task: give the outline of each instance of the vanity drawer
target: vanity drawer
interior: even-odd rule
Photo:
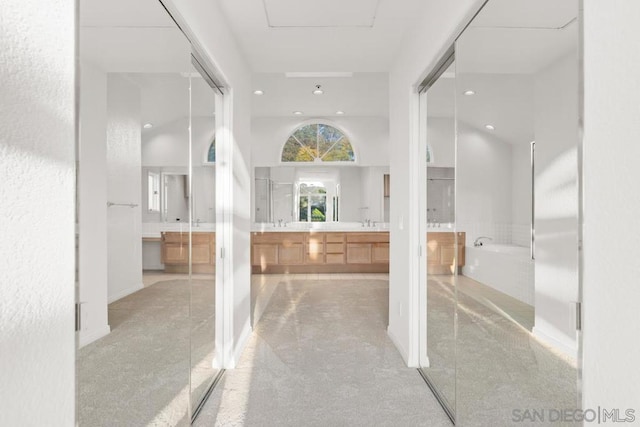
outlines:
[[[349,233],[347,236],[347,242],[352,243],[389,243],[389,232],[371,232],[369,233]]]
[[[344,245],[344,243],[331,243],[327,242],[326,246],[326,250],[327,254],[341,254],[345,252]]]
[[[345,240],[345,234],[343,233],[326,233],[326,242],[329,243],[343,243]]]

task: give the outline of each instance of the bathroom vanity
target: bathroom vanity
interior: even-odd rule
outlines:
[[[254,274],[267,273],[385,273],[389,271],[389,231],[320,231],[314,230],[302,231],[296,230],[288,231],[282,230],[276,231],[255,231],[251,233],[251,250],[252,270]]]
[[[465,264],[465,232],[427,232],[427,270],[428,274],[453,274],[455,271],[454,266],[456,263],[456,253],[457,255],[457,265],[458,269],[462,268]]]
[[[189,273],[189,232],[161,232],[161,254],[162,262],[167,273]],[[191,253],[192,269],[193,273],[215,273],[215,232],[193,232],[191,237],[192,241]]]

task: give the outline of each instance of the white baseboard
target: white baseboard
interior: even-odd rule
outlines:
[[[409,366],[409,357],[408,353],[404,347],[402,346],[400,342],[391,330],[389,326],[387,329],[387,333],[393,343],[396,347],[404,361],[407,366]]]
[[[228,361],[226,369],[234,369],[239,361],[242,353],[246,346],[248,341],[252,334],[253,330],[249,322],[246,322],[242,332],[239,337],[233,350],[232,359]]]
[[[108,304],[110,304],[118,300],[138,291],[144,288],[144,285],[141,283],[134,286],[121,291],[113,295],[109,295],[108,300]]]
[[[564,354],[570,357],[575,358],[577,357],[577,348],[568,345],[564,342],[559,340],[548,334],[539,328],[533,326],[532,333],[536,338]]]
[[[111,330],[110,329],[110,325],[106,324],[96,330],[90,331],[85,331],[87,332],[81,330],[79,334],[79,349],[109,334]]]
[[[430,361],[428,357],[426,356],[425,355],[425,360],[424,364],[423,364],[418,367],[423,368],[430,368]]]

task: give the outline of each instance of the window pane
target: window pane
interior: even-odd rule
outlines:
[[[308,211],[309,203],[308,196],[300,196],[299,207],[299,221],[304,221],[304,222],[308,221]]]
[[[326,222],[326,196],[311,196],[311,222]]]
[[[215,163],[215,137],[209,148],[207,159],[208,162],[211,163]]]
[[[281,158],[282,162],[302,162],[325,161],[354,161],[355,157],[352,146],[344,134],[339,130],[331,126],[324,124],[313,124],[304,126],[296,130],[287,141],[283,148]]]
[[[355,158],[352,147],[348,140],[344,138],[336,144],[322,159],[324,161],[354,161]]]

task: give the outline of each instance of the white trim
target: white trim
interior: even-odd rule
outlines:
[[[413,209],[409,209],[409,238],[410,256],[413,261],[409,266],[410,287],[409,292],[408,318],[409,332],[409,345],[407,357],[407,364],[411,367],[418,367],[419,363],[421,335],[420,320],[420,314],[422,310],[420,298],[422,284],[420,273],[420,264],[423,258],[419,256],[418,249],[423,240],[420,234],[420,222],[421,218],[419,203],[415,203]],[[419,176],[425,162],[425,158],[420,156],[420,99],[418,93],[412,89],[410,100],[410,154],[409,177]],[[410,179],[409,190],[410,200],[420,200],[422,185],[415,179]]]
[[[387,334],[392,342],[395,346],[407,366],[411,368],[417,368],[418,366],[410,363],[410,360],[408,352],[402,344],[401,340],[393,333],[389,326],[387,329]]]
[[[116,301],[134,293],[144,288],[144,285],[141,283],[129,288],[128,288],[108,297],[108,304],[110,304]]]
[[[567,356],[573,358],[577,358],[578,354],[578,348],[574,346],[567,345],[567,343],[556,338],[550,335],[540,328],[534,326],[532,330],[533,336],[540,340],[540,341]]]
[[[79,338],[78,349],[83,347],[97,340],[102,338],[107,335],[111,332],[110,326],[107,324],[103,324],[99,329],[90,331],[81,330],[79,333]]]
[[[428,352],[428,336],[427,332],[428,324],[427,308],[428,294],[428,289],[427,285],[428,275],[426,267],[427,263],[427,249],[426,245],[427,221],[426,213],[427,205],[427,184],[426,180],[427,176],[427,161],[419,163],[418,176],[419,195],[418,199],[419,219],[419,236],[425,236],[425,239],[419,242],[420,252],[418,270],[419,279],[418,280],[419,321],[418,346],[418,364],[423,367],[429,367]],[[419,107],[418,112],[419,116],[419,120],[418,159],[426,159],[426,151],[428,146],[427,109],[427,93],[425,93],[413,95],[418,97]]]
[[[226,368],[233,361],[234,329],[234,315],[235,311],[233,285],[233,231],[232,223],[233,217],[232,208],[233,204],[232,181],[233,148],[231,131],[232,127],[232,115],[234,90],[230,89],[224,96],[216,95],[216,158],[218,166],[216,170],[216,288],[216,346],[220,358],[219,363]]]
[[[214,171],[215,177],[215,218],[216,222],[215,229],[216,233],[215,246],[216,267],[215,274],[215,350],[214,361],[216,368],[222,368],[225,366],[226,352],[225,344],[227,339],[226,324],[226,308],[228,304],[225,297],[225,282],[226,278],[225,271],[225,261],[221,259],[222,249],[226,242],[225,235],[227,228],[225,218],[225,212],[224,203],[221,203],[222,197],[226,197],[224,178],[222,174],[224,166],[222,167],[216,167]],[[216,93],[214,99],[216,116],[214,134],[216,137],[216,160],[219,160],[220,150],[221,145],[225,144],[225,134],[224,130],[225,122],[225,97]]]

